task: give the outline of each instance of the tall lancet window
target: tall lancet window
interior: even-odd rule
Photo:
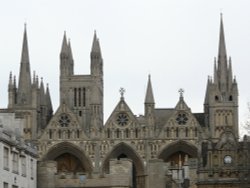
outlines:
[[[81,93],[81,88],[78,88],[78,92],[79,90],[78,95],[78,105],[81,106],[81,96],[82,98]]]
[[[85,108],[86,104],[86,88],[83,88],[83,95],[82,93],[83,97],[83,105]]]

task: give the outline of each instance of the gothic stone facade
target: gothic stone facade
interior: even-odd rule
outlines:
[[[10,74],[9,91],[9,105],[7,110],[15,111],[17,118],[23,118],[27,121],[24,129],[25,139],[30,140],[37,144],[39,157],[38,168],[38,188],[81,187],[97,188],[106,187],[113,188],[120,187],[125,188],[201,187],[239,187],[248,186],[250,165],[249,156],[249,149],[250,143],[247,138],[242,142],[238,142],[238,91],[236,79],[233,78],[231,60],[227,56],[224,35],[223,23],[221,19],[218,57],[214,64],[214,76],[208,79],[204,105],[204,113],[193,113],[185,102],[182,89],[180,92],[180,96],[174,108],[158,109],[155,105],[152,84],[149,76],[144,106],[145,114],[137,117],[131,110],[124,97],[124,92],[122,88],[120,99],[107,121],[103,123],[103,61],[99,41],[95,32],[90,56],[91,60],[90,75],[74,75],[74,62],[70,43],[64,33],[60,57],[60,105],[53,115],[48,86],[44,92],[43,80],[39,83],[37,75],[31,79],[26,29],[25,28],[18,88],[14,77]]]

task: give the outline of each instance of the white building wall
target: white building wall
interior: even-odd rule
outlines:
[[[35,188],[37,187],[36,182],[37,181],[36,176],[36,167],[37,161],[35,155],[36,157],[36,150],[30,146],[29,145],[25,145],[20,136],[16,137],[16,132],[15,128],[14,128],[14,132],[9,129],[5,129],[7,123],[5,122],[9,122],[12,125],[8,127],[18,127],[21,125],[13,125],[14,124],[18,124],[19,121],[15,121],[10,118],[14,118],[14,116],[9,115],[10,119],[8,120],[6,119],[7,115],[5,115],[4,121],[1,121],[0,127],[0,188],[4,188],[4,183],[8,183],[8,188],[12,188],[13,185],[18,187],[19,188]],[[13,155],[15,151],[18,155],[18,172],[13,172]],[[8,169],[5,168],[4,161],[4,149],[5,147],[9,149],[8,162]],[[25,157],[26,164],[25,167],[26,171],[26,175],[25,176],[22,172],[22,164],[21,157]],[[31,173],[31,165],[33,169],[33,173]],[[0,121],[1,119],[2,115],[0,113]],[[5,124],[5,126],[1,125],[1,124]],[[33,161],[32,164],[31,164],[31,160]]]

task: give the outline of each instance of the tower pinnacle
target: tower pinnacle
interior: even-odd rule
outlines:
[[[21,57],[21,63],[19,76],[18,93],[18,103],[21,104],[25,103],[26,104],[29,100],[31,96],[31,79],[30,66],[29,59],[28,44],[27,35],[26,26],[25,24],[24,30],[23,41]]]
[[[99,39],[97,37],[96,30],[94,33],[93,43],[92,44],[92,48],[91,52],[94,53],[92,52],[96,53],[100,53],[101,54],[100,44],[99,43]]]
[[[218,60],[223,59],[227,60],[225,59],[227,59],[226,46],[225,41],[224,30],[223,21],[223,17],[221,13],[220,25],[220,29],[219,42],[219,47],[218,56]]]
[[[145,104],[147,103],[148,104],[154,104],[155,103],[154,100],[153,92],[152,87],[151,81],[151,77],[149,74],[148,78],[147,91],[146,90]]]
[[[61,54],[68,54],[68,47],[67,42],[66,31],[64,31],[63,42],[62,43]]]

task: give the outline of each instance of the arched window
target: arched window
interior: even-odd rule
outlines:
[[[120,133],[119,129],[116,129],[116,135],[118,139],[120,135],[118,134]]]
[[[188,137],[189,136],[188,127],[186,127],[185,130],[185,136]]]
[[[80,138],[80,132],[81,131],[77,130],[77,138]]]
[[[50,128],[49,133],[49,139],[52,139],[52,130]]]
[[[217,100],[218,102],[219,98],[216,94],[215,99],[216,102]]]
[[[179,130],[177,126],[176,131],[176,137],[179,137]]]
[[[107,138],[110,138],[110,129],[108,127],[107,132]]]
[[[233,101],[233,96],[231,94],[229,97],[229,101]]]
[[[59,130],[58,133],[58,138],[61,139],[61,130]]]
[[[129,131],[130,130],[126,129],[126,138],[129,138]]]
[[[69,131],[68,129],[67,134],[68,139],[70,139],[70,129]]]
[[[138,138],[138,129],[136,127],[135,132],[135,137]]]

